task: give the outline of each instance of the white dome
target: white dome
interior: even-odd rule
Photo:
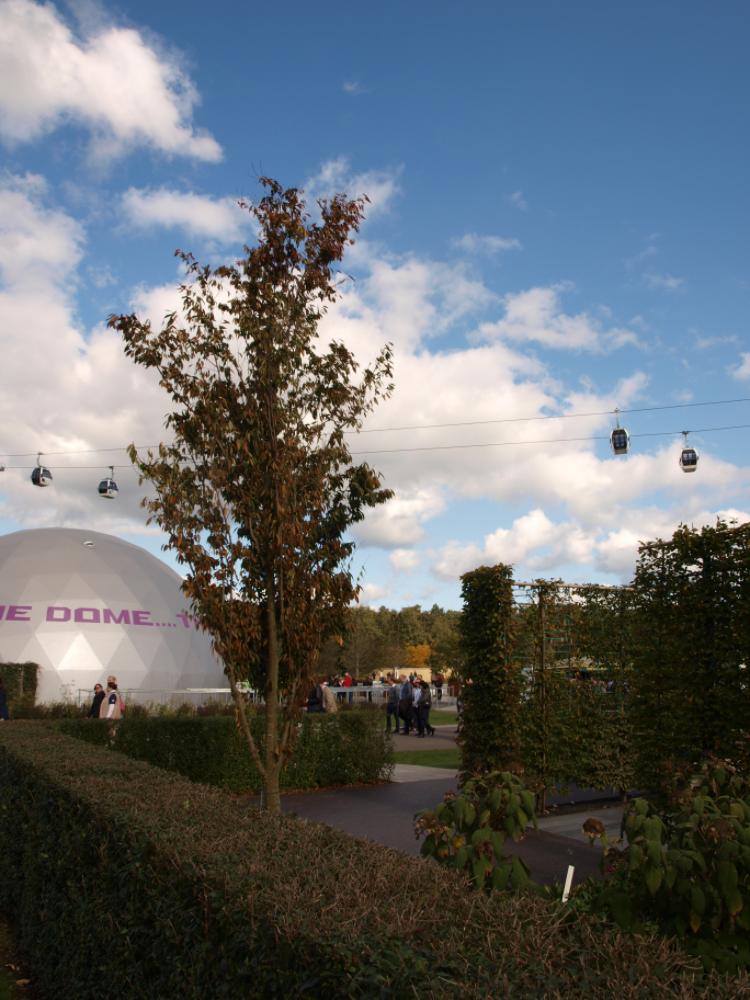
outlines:
[[[165,700],[174,689],[224,687],[228,685],[219,660],[213,654],[207,635],[197,629],[189,616],[178,574],[144,549],[114,537],[93,531],[51,528],[16,532],[0,537],[0,659],[9,662],[31,661],[40,664],[36,701],[50,702],[73,698],[114,673],[121,691],[153,692],[153,701]]]

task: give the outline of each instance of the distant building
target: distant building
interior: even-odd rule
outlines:
[[[188,613],[178,574],[146,550],[110,535],[77,529],[53,528],[14,532],[0,537],[0,660],[7,662],[34,661],[40,665],[36,701],[44,703],[76,698],[78,691],[105,681],[108,674],[116,674],[120,689],[155,693],[151,700],[162,701],[175,689],[227,687],[221,663],[213,654],[208,637],[198,629]]]

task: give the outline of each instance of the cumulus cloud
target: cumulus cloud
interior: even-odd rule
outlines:
[[[351,197],[367,196],[369,200],[366,215],[370,218],[377,214],[388,210],[396,196],[400,193],[399,178],[402,170],[373,170],[357,173],[352,172],[350,160],[343,156],[326,161],[317,173],[307,180],[303,186],[309,199],[329,198],[336,194],[343,193]]]
[[[528,203],[521,190],[517,190],[509,195],[508,199],[511,204],[523,211],[528,210]]]
[[[126,219],[133,226],[143,229],[160,226],[180,229],[193,236],[208,238],[224,242],[237,242],[245,238],[252,227],[251,217],[238,206],[236,199],[228,198],[219,199],[190,192],[181,192],[163,188],[146,190],[130,188],[122,195],[122,209]]]
[[[736,367],[733,367],[730,371],[733,377],[741,380],[750,378],[750,352],[743,352],[740,356],[740,360]]]
[[[27,456],[2,460],[8,469],[3,474],[0,514],[28,526],[94,524],[103,530],[144,531],[138,504],[142,491],[123,451],[95,457],[87,454],[56,456],[52,453],[122,446],[133,440],[150,443],[162,422],[163,400],[155,380],[126,359],[117,335],[101,326],[88,333],[77,323],[75,297],[79,268],[85,248],[85,233],[77,221],[46,204],[44,186],[37,177],[5,178],[0,184],[0,327],[3,331],[3,373],[5,390],[0,398],[0,453]],[[109,463],[129,465],[118,476],[121,492],[116,509],[102,510],[95,486]],[[39,451],[46,454],[55,476],[53,488],[38,490],[29,483],[29,468]],[[91,472],[73,467],[91,465]]]
[[[497,254],[498,252],[522,248],[519,239],[508,237],[502,237],[495,235],[481,235],[474,233],[467,233],[455,240],[453,245],[458,249],[474,254]]]
[[[212,136],[198,133],[191,123],[193,109],[199,99],[196,90],[175,57],[155,50],[136,29],[102,26],[86,37],[77,39],[54,5],[33,3],[29,0],[1,0],[3,30],[0,36],[0,136],[9,145],[31,141],[71,121],[90,130],[93,155],[103,161],[130,151],[137,145],[149,146],[164,153],[215,162],[221,158],[221,148]]]
[[[419,542],[424,536],[424,522],[435,516],[444,509],[445,503],[439,491],[427,487],[420,489],[403,489],[392,499],[385,504],[373,510],[366,520],[353,528],[353,534],[360,544],[396,549],[407,547]]]
[[[420,560],[420,556],[418,552],[413,549],[400,548],[392,551],[389,556],[389,560],[394,570],[398,572],[411,572],[419,566]]]
[[[491,340],[499,338],[523,342],[537,342],[550,348],[597,351],[620,347],[626,344],[638,345],[639,340],[635,332],[622,328],[605,329],[599,320],[585,312],[573,315],[563,312],[560,300],[561,292],[568,289],[564,284],[550,287],[535,287],[521,292],[507,294],[504,299],[505,315],[499,320],[482,324],[479,329],[479,335],[484,339]]]

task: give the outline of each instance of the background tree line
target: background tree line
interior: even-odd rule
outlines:
[[[350,607],[346,613],[345,628],[341,634],[328,639],[322,647],[319,665],[321,675],[334,676],[347,671],[355,678],[364,679],[373,673],[406,672],[431,669],[433,674],[447,674],[458,669],[460,660],[458,630],[461,612],[443,609],[436,605],[424,611],[419,604],[398,610],[382,607],[377,610],[367,607]]]

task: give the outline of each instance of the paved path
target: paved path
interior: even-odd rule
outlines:
[[[322,822],[353,835],[415,855],[419,855],[419,844],[413,832],[413,815],[421,809],[436,807],[447,791],[456,789],[456,771],[412,765],[396,765],[394,781],[389,784],[282,795],[282,806],[284,811],[312,821]],[[569,864],[576,868],[575,881],[599,873],[600,848],[590,846],[580,827],[588,816],[600,817],[614,837],[619,833],[620,808],[597,809],[574,813],[553,814],[542,819],[539,831],[531,831],[519,845],[508,840],[507,849],[525,860],[536,880],[547,883],[563,881]],[[408,744],[410,738],[399,738]]]

